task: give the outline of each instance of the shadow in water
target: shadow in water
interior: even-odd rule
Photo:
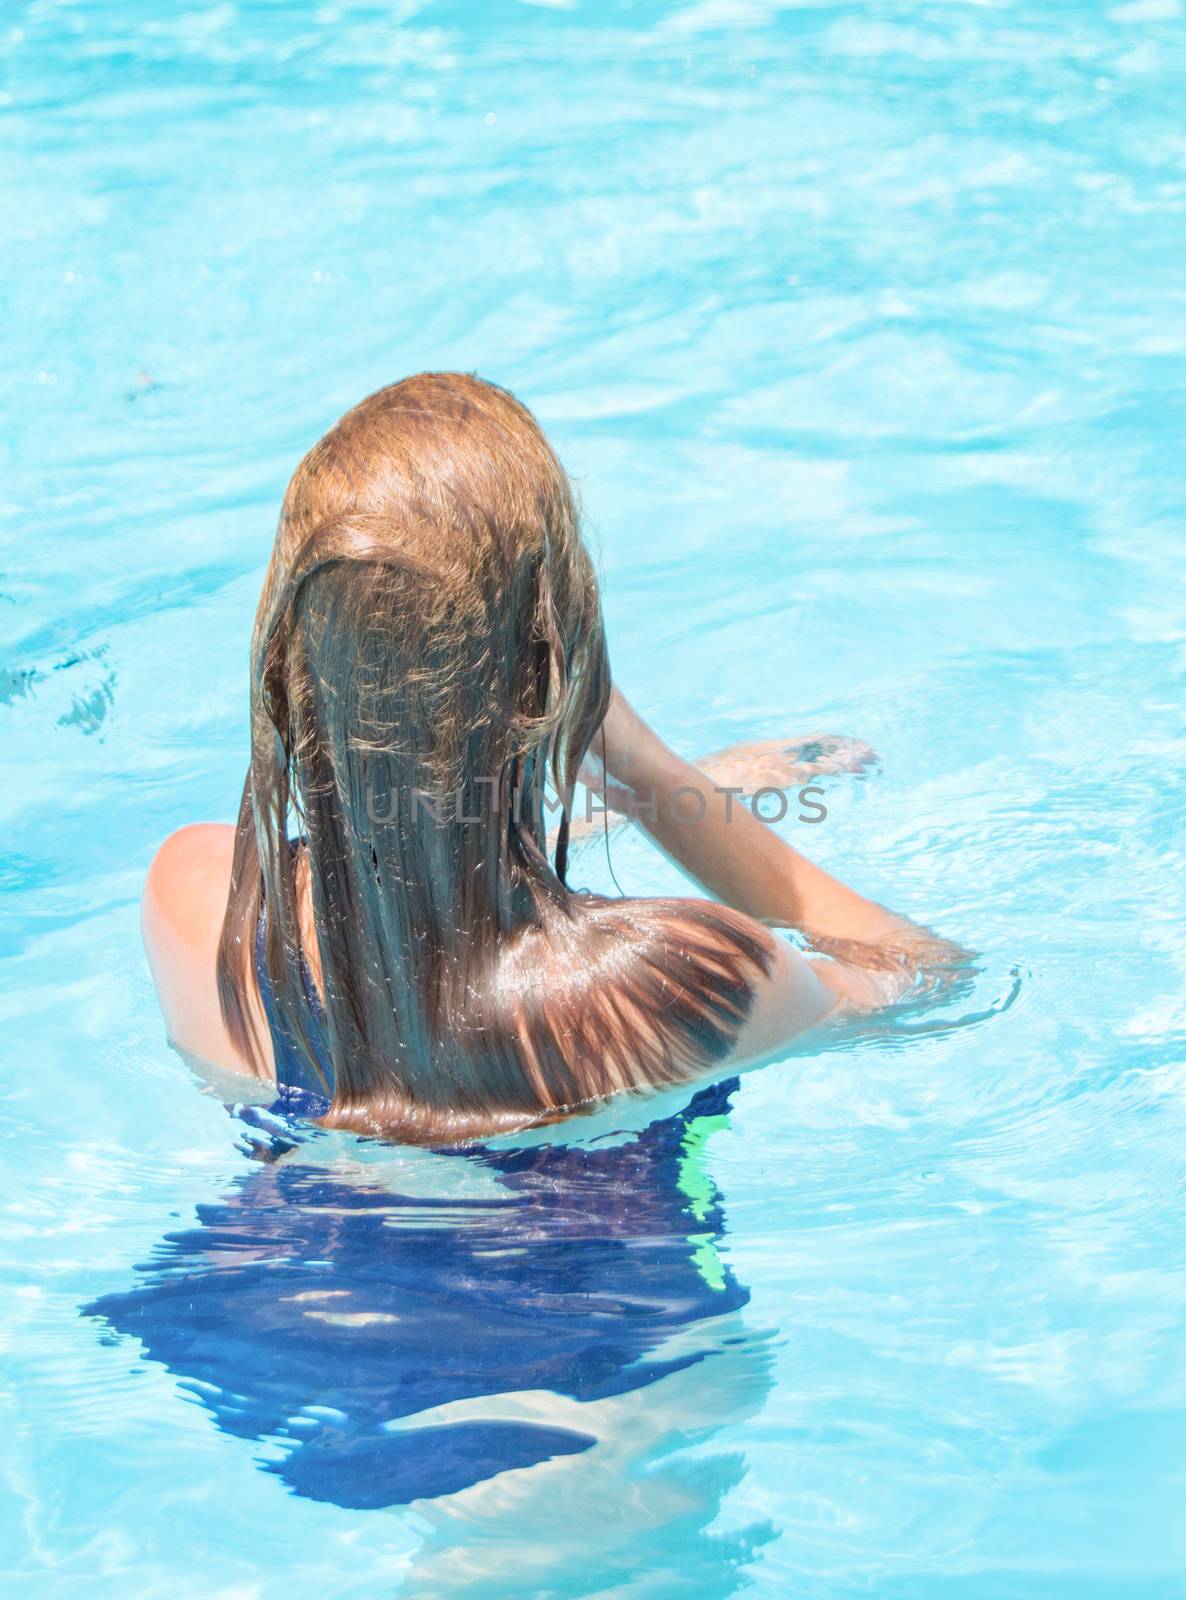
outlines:
[[[704,1141],[725,1121],[735,1081],[703,1089],[683,1111],[616,1143],[396,1153],[386,1169],[359,1161],[315,1162],[324,1138],[263,1140],[260,1161],[216,1203],[199,1207],[197,1226],[166,1236],[129,1290],[103,1296],[82,1309],[171,1369],[228,1433],[267,1444],[260,1463],[297,1494],[351,1508],[378,1508],[457,1494],[514,1469],[603,1449],[626,1496],[641,1463],[750,1411],[767,1388],[766,1356],[736,1315],[749,1297],[718,1252],[725,1225],[719,1195],[704,1165]],[[651,1398],[625,1421],[613,1400],[701,1366],[711,1368],[669,1401]],[[732,1462],[693,1520],[703,1530],[741,1466]]]

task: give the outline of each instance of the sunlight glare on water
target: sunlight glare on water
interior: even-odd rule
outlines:
[[[2,483],[0,487],[1,1003],[5,1060],[0,1325],[11,1392],[0,1530],[7,1587],[51,1600],[577,1595],[1153,1600],[1184,1593],[1186,1001],[1183,926],[1186,334],[1186,26],[1178,0],[796,4],[770,0],[150,4],[11,0],[0,21]],[[466,368],[509,386],[536,411],[578,482],[601,569],[615,674],[642,711],[688,756],[749,737],[840,731],[871,743],[878,765],[827,780],[827,822],[784,829],[817,860],[980,952],[973,992],[649,1112],[621,1107],[556,1139],[456,1155],[387,1149],[227,1114],[167,1049],[139,944],[137,894],[155,844],[184,821],[233,816],[246,760],[246,641],[281,492],[299,456],[345,407],[385,382],[423,368]],[[613,870],[629,893],[679,882],[639,838],[614,840]],[[579,872],[610,891],[603,848],[586,847]]]

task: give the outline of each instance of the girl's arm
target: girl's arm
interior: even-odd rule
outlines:
[[[589,753],[602,768],[607,798],[634,818],[669,857],[712,896],[768,925],[800,929],[814,949],[835,957],[839,968],[832,983],[850,1003],[866,1009],[900,997],[923,968],[950,964],[966,953],[916,924],[863,897],[798,852],[709,775],[675,755],[615,689],[609,711]]]

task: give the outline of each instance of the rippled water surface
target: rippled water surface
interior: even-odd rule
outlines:
[[[10,0],[1,16],[0,660],[3,1132],[0,1322],[8,1387],[0,1529],[7,1591],[54,1600],[575,1595],[1148,1600],[1186,1593],[1186,1017],[1183,918],[1186,336],[1186,27],[1179,2],[782,4],[777,1],[161,5]],[[579,482],[602,567],[615,670],[630,695],[688,755],[750,736],[837,730],[869,741],[881,764],[829,782],[825,825],[789,828],[796,842],[876,896],[942,927],[982,953],[973,995],[645,1112],[624,1110],[554,1141],[450,1155],[393,1150],[229,1116],[166,1048],[138,942],[137,893],[154,844],[184,820],[231,817],[245,764],[246,638],[280,494],[297,457],[350,401],[421,367],[479,369],[535,408]],[[672,870],[630,838],[613,845],[616,877],[632,892],[666,888]],[[611,885],[598,851],[581,858],[589,883]]]

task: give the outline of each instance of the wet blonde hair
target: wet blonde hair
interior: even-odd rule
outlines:
[[[571,484],[531,414],[507,392],[468,374],[421,374],[377,392],[345,415],[302,461],[287,490],[252,640],[251,762],[244,789],[218,967],[222,1014],[243,1055],[263,1072],[251,1001],[257,931],[262,921],[262,963],[278,1025],[311,1075],[326,1079],[331,1122],[411,1138],[441,1139],[549,1117],[625,1088],[679,1081],[728,1053],[771,952],[762,930],[726,908],[695,901],[611,900],[570,890],[566,882],[568,803],[579,766],[609,706],[610,676],[596,577],[582,540]],[[305,842],[313,927],[301,918],[291,824]],[[553,857],[546,844],[547,795],[558,795],[562,820]],[[321,974],[324,1019],[309,994],[308,969]]]

